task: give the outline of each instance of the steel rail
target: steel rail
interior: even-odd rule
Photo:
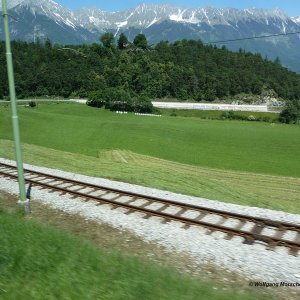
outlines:
[[[239,236],[244,238],[247,243],[252,243],[255,241],[260,241],[266,243],[271,248],[278,246],[284,246],[289,248],[291,253],[296,255],[300,249],[300,242],[280,238],[280,233],[279,237],[260,234],[263,228],[260,222],[256,222],[254,227],[255,229],[251,231],[247,231],[237,228],[229,227],[218,224],[214,224],[207,222],[172,214],[157,210],[136,206],[126,203],[121,203],[112,199],[107,199],[102,197],[84,193],[53,185],[29,178],[25,178],[26,182],[45,188],[63,193],[67,193],[79,197],[86,199],[91,199],[117,207],[122,207],[129,210],[129,213],[136,212],[140,212],[147,215],[145,217],[155,216],[163,218],[167,221],[175,220],[190,226],[195,225],[204,227],[211,231],[220,231],[227,234],[229,236]],[[75,180],[70,180],[59,176],[55,176],[35,171],[25,170],[28,172],[42,177],[61,181],[64,183],[70,183],[82,186],[82,189],[89,187],[97,188],[103,190],[100,186],[88,184]],[[275,227],[273,224],[279,225],[277,229],[279,233],[288,230],[293,230],[299,233],[300,226],[288,223],[284,223],[290,226],[288,229],[279,222],[275,222],[271,220],[263,219],[264,220],[270,221],[271,226]],[[1,176],[17,179],[17,175],[5,172],[2,167],[0,171]],[[139,194],[131,193],[126,192],[125,195],[136,196],[147,199],[147,197]],[[238,214],[240,222],[249,221],[248,216],[243,220],[244,215]],[[15,171],[15,167],[5,164],[0,164],[6,168]],[[191,206],[185,207],[185,203],[180,203],[186,208],[196,209],[197,206]],[[119,190],[105,188],[109,191],[119,191]],[[148,197],[155,200],[157,199],[161,201],[161,199],[154,197]],[[120,194],[117,198],[121,197],[124,194],[117,192]],[[231,212],[226,218],[231,218]],[[173,201],[171,203],[167,202],[173,205]],[[223,214],[227,213],[222,211]],[[253,223],[253,218],[251,220]],[[201,212],[202,207],[200,209]]]
[[[247,215],[210,208],[198,205],[186,204],[186,203],[163,199],[156,197],[133,192],[129,192],[122,190],[114,188],[110,188],[100,185],[93,184],[84,182],[55,175],[51,175],[46,173],[31,170],[24,168],[24,171],[36,174],[45,177],[50,176],[55,179],[79,185],[83,185],[87,187],[95,188],[107,191],[121,194],[125,196],[133,197],[142,198],[146,200],[151,200],[165,204],[168,204],[179,207],[199,211],[199,210],[206,211],[210,213],[227,217],[229,216],[236,219],[240,220],[246,220],[250,222],[258,222],[263,224],[267,226],[292,229],[300,232],[300,226],[291,223],[285,222],[275,221],[268,219],[260,217],[251,216]],[[4,163],[0,163],[0,167],[3,166],[10,168],[14,168],[16,167]]]

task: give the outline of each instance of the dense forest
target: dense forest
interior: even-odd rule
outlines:
[[[12,47],[15,72],[16,90],[18,98],[37,96],[88,97],[89,93],[110,88],[116,88],[121,89],[134,96],[138,95],[153,98],[173,97],[184,100],[191,99],[198,101],[210,101],[242,93],[260,95],[266,90],[273,90],[280,98],[292,100],[300,98],[300,75],[290,71],[280,65],[279,59],[273,62],[257,54],[253,54],[241,50],[236,53],[215,46],[205,45],[200,41],[184,40],[171,43],[163,41],[155,45],[149,46],[144,35],[140,34],[136,37],[133,43],[129,43],[123,33],[117,42],[113,36],[107,32],[100,39],[99,44],[74,46],[53,45],[49,40],[45,44],[39,43],[12,42]],[[8,95],[8,85],[7,80],[4,42],[0,42],[0,99]]]

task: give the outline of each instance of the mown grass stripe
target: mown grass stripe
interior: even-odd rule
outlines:
[[[186,194],[233,203],[244,205],[256,206],[295,213],[300,213],[300,178],[293,178],[292,185],[288,185],[289,181],[288,178],[277,176],[272,176],[248,173],[244,172],[224,171],[222,177],[222,170],[211,169],[211,173],[207,167],[204,171],[201,167],[197,167],[185,165],[168,161],[160,160],[132,152],[127,152],[136,159],[132,160],[128,159],[128,163],[121,163],[113,158],[112,151],[108,150],[98,151],[102,154],[97,158],[80,154],[60,151],[34,145],[23,144],[24,158],[27,163],[93,176],[103,177]],[[5,140],[0,140],[0,156],[13,159],[13,142]],[[134,161],[141,161],[138,166]]]

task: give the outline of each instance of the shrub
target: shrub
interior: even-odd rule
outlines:
[[[104,106],[105,104],[104,96],[102,91],[94,91],[90,93],[89,92],[87,104],[89,106],[96,107],[100,108]]]
[[[236,119],[237,116],[236,115],[234,112],[235,111],[227,111],[222,113],[222,117],[225,119]]]
[[[221,116],[222,119],[239,120],[249,120],[247,119],[251,116],[248,117],[247,117],[243,115],[241,115],[231,110],[232,111],[223,112]],[[257,119],[255,119],[255,118],[256,117],[252,116],[254,119],[252,119],[252,121]]]
[[[151,113],[154,111],[152,103],[150,99],[151,98],[149,98],[145,96],[141,96],[133,98],[133,102],[132,103],[133,107],[133,111],[135,112],[144,113]]]
[[[31,101],[28,103],[29,107],[33,107],[32,108],[37,106],[36,102],[35,101]]]
[[[257,119],[258,121],[267,122],[273,122],[274,120],[274,122],[277,120],[270,118],[272,117],[265,116],[264,117],[260,117]]]
[[[153,113],[154,109],[152,104],[150,98],[143,96],[138,96],[132,97],[129,92],[123,90],[118,88],[109,88],[99,91],[95,91],[89,94],[87,105],[95,107],[103,107],[112,111],[125,111],[130,112],[149,113]]]
[[[279,121],[283,123],[292,124],[299,124],[300,122],[300,102],[299,100],[297,101],[291,101],[286,103],[284,108],[280,114]]]
[[[177,115],[176,111],[174,110],[176,109],[172,109],[172,111],[170,115],[171,116],[172,116],[176,117]]]

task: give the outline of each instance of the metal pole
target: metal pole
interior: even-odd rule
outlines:
[[[18,172],[19,188],[19,198],[20,198],[18,202],[22,208],[23,206],[26,214],[30,212],[29,201],[26,197],[24,174],[23,167],[21,146],[19,128],[19,123],[17,114],[17,110],[15,88],[14,75],[12,57],[10,41],[9,28],[8,19],[7,4],[7,0],[2,0],[2,9],[4,24],[4,30],[6,46],[6,54],[8,75],[9,87],[10,99],[12,118],[13,131],[15,144],[15,149],[17,168]]]

